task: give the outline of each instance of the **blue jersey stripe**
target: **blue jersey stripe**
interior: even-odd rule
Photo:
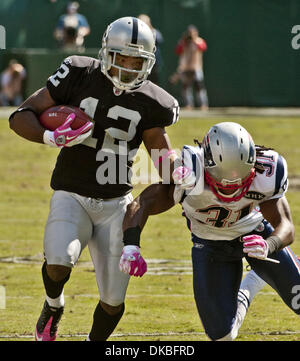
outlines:
[[[278,156],[276,173],[275,184],[275,189],[273,195],[275,195],[279,193],[281,186],[284,183],[282,182],[285,175],[285,170],[284,163],[283,159],[281,155]]]

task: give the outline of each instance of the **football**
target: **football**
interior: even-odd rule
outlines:
[[[55,106],[47,109],[40,115],[39,120],[41,124],[45,129],[53,131],[63,124],[69,114],[74,113],[77,115],[70,127],[74,130],[79,128],[87,122],[92,120],[84,111],[77,107],[66,105],[58,105],[60,106]]]

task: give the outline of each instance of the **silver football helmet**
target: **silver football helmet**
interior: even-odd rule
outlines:
[[[256,160],[256,152],[255,145],[249,133],[239,124],[231,122],[225,122],[213,125],[203,139],[204,154],[205,172],[205,179],[216,196],[223,202],[228,202],[237,201],[243,197],[249,189],[255,175],[255,171],[254,167]]]
[[[103,36],[102,43],[102,47],[99,52],[99,57],[101,65],[101,71],[111,80],[115,87],[121,90],[129,90],[143,83],[150,73],[155,63],[155,36],[149,26],[142,21],[134,17],[123,17],[115,21],[108,26]],[[138,57],[143,58],[143,63],[142,68],[138,70],[128,69],[116,64],[116,54],[120,54],[125,56]],[[111,76],[109,71],[113,66],[118,70],[118,76]],[[130,76],[124,76],[124,74],[130,74]]]

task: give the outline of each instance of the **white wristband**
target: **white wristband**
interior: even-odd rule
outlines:
[[[57,147],[57,146],[54,139],[54,132],[47,130],[46,129],[43,135],[43,139],[44,143],[52,147]]]

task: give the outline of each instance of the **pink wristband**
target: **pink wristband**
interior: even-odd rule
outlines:
[[[154,162],[154,166],[157,168],[160,163],[165,159],[169,157],[169,155],[173,154],[177,154],[175,150],[169,150],[167,153],[162,156],[161,156]]]

